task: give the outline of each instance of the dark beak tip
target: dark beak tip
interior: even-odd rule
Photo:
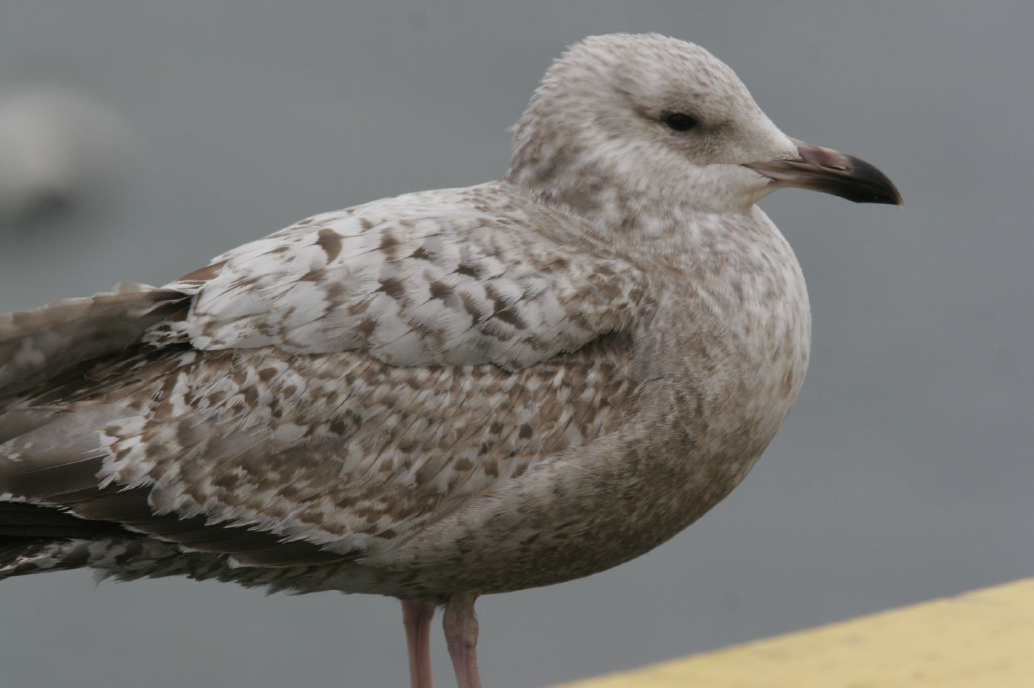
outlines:
[[[892,205],[901,208],[905,207],[904,206],[903,198],[896,188],[891,187],[885,195],[877,195],[870,201],[860,201],[863,202],[869,202],[875,204],[879,204]]]
[[[899,208],[904,208],[904,203],[903,198],[901,194],[894,185],[894,204]]]
[[[840,196],[846,198],[860,204],[888,205],[895,206],[899,208],[904,208],[904,203],[899,193],[895,195],[887,194],[878,194],[865,197],[850,197],[846,195]]]
[[[841,154],[847,163],[846,175],[840,181],[845,186],[840,190],[849,193],[855,191],[865,191],[870,197],[866,202],[891,205],[903,207],[903,199],[900,192],[888,176],[872,164],[853,156]]]

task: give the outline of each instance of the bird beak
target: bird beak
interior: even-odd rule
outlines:
[[[874,166],[858,158],[830,149],[791,139],[798,148],[799,157],[744,165],[773,180],[778,187],[796,187],[828,193],[859,203],[874,203],[903,205],[903,200],[898,190],[888,177]]]

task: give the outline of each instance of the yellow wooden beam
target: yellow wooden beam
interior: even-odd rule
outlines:
[[[777,637],[625,672],[565,685],[557,688],[985,688],[1034,688],[1034,578]]]

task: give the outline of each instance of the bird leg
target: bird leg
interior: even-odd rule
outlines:
[[[467,593],[451,597],[444,608],[443,625],[449,651],[457,678],[458,688],[481,688],[476,657],[476,647],[478,632],[478,624],[474,611],[475,595]]]
[[[406,633],[409,661],[411,688],[432,688],[432,677],[430,653],[430,624],[435,612],[435,605],[426,601],[415,599],[402,599],[402,604],[404,624]]]

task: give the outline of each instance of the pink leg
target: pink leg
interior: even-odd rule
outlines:
[[[478,624],[474,611],[475,594],[462,594],[451,598],[447,603],[443,617],[443,625],[449,651],[457,678],[458,688],[481,688],[476,657],[476,647],[478,632]]]
[[[413,599],[403,599],[402,604],[407,641],[411,684],[411,688],[432,688],[432,678],[430,654],[430,624],[435,612],[435,605],[424,601]]]

